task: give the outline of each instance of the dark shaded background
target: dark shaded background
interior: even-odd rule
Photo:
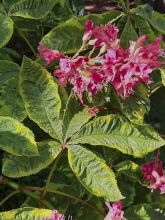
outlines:
[[[112,10],[115,9],[119,9],[119,8],[118,4],[111,0],[87,0],[85,5],[85,14],[96,13],[100,13],[106,11]],[[165,0],[135,0],[130,0],[130,7],[134,7],[135,5],[135,1],[138,5],[138,2],[143,4],[148,3],[157,11],[162,12],[160,13],[165,13]]]

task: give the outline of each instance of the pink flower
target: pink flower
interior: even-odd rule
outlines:
[[[163,63],[157,60],[159,56],[160,56],[162,52],[160,44],[161,38],[162,37],[158,37],[155,41],[150,44],[143,46],[144,41],[146,40],[146,36],[142,36],[135,42],[131,42],[130,46],[128,50],[124,50],[120,47],[116,49],[110,49],[105,55],[105,72],[107,79],[114,87],[119,95],[124,98],[128,97],[134,93],[134,87],[139,83],[150,84],[152,81],[149,75],[154,68],[160,67]]]
[[[40,43],[38,56],[43,57],[47,61],[46,64],[50,64],[55,60],[59,60],[59,67],[55,69],[53,73],[58,79],[60,84],[64,86],[70,84],[74,92],[77,96],[81,103],[83,103],[82,97],[84,92],[90,93],[94,96],[109,84],[113,85],[118,95],[123,98],[126,98],[133,94],[135,86],[140,83],[144,83],[148,85],[152,82],[150,75],[153,69],[161,67],[164,63],[159,61],[158,58],[162,55],[162,51],[160,43],[161,41],[161,37],[156,38],[151,44],[143,45],[147,38],[146,34],[135,41],[130,41],[130,47],[125,51],[120,45],[120,41],[118,37],[118,29],[115,25],[111,24],[96,26],[94,29],[92,20],[87,20],[85,26],[85,33],[83,37],[83,44],[79,51],[71,58],[64,55],[57,51],[46,48],[43,44]],[[89,52],[88,56],[80,56],[79,54],[86,49],[88,45],[93,45],[93,48]],[[95,51],[96,47],[98,51]]]
[[[159,159],[158,159],[154,161],[149,163],[143,164],[141,167],[142,170],[144,175],[143,180],[144,178],[144,182],[149,182],[150,185],[149,186],[150,189],[158,189],[162,192],[160,193],[165,193],[165,175],[163,173],[163,168],[162,161]]]
[[[98,26],[94,29],[93,34],[97,40],[95,44],[95,45],[99,46],[103,43],[109,48],[116,48],[118,44],[118,32],[119,32],[118,28],[114,25],[113,25],[110,23],[104,26],[105,25],[102,25]]]
[[[81,102],[83,102],[82,99],[82,95],[84,91],[86,91],[91,92],[93,96],[94,95],[99,91],[102,89],[103,83],[105,79],[104,78],[104,74],[102,70],[100,69],[100,65],[97,65],[89,62],[89,59],[86,57],[78,56],[77,58],[73,59],[70,58],[60,59],[59,67],[61,68],[54,71],[54,75],[58,77],[59,79],[60,84],[64,85],[65,86],[69,82],[72,86],[73,91],[74,91]]]
[[[65,56],[61,53],[58,51],[46,48],[44,44],[41,43],[38,47],[39,52],[40,53],[36,55],[39,57],[41,57],[47,61],[46,64],[47,65],[48,65],[53,62],[53,61],[58,60],[62,58],[65,58]]]
[[[64,218],[65,218],[63,214],[61,214],[56,210],[54,211],[53,211],[52,215],[49,217],[44,218],[44,220],[64,220]]]
[[[87,20],[85,24],[85,32],[83,36],[83,40],[82,38],[83,42],[85,42],[86,43],[91,37],[93,33],[93,22],[91,20]]]
[[[109,212],[108,213],[105,217],[104,220],[126,220],[126,218],[124,216],[124,212],[122,210],[122,202],[120,201],[116,202],[114,202],[111,206],[110,203],[106,202],[107,207],[109,208]]]

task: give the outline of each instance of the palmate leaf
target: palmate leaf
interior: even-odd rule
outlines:
[[[13,16],[18,16],[26,18],[39,19],[47,15],[55,5],[58,1],[59,0],[20,0],[22,1],[17,1],[11,2],[14,4],[9,4],[9,13]]]
[[[19,156],[23,155],[30,156],[34,155],[38,155],[38,151],[36,143],[34,137],[34,133],[33,135],[32,131],[16,120],[12,119],[13,118],[2,116],[0,116],[0,149],[1,149],[11,154]]]
[[[51,216],[52,212],[52,210],[42,209],[32,208],[28,207],[30,208],[22,208],[11,210],[12,211],[2,212],[0,214],[0,220],[26,220],[24,219],[29,220],[42,220],[46,217],[47,217]]]
[[[0,37],[0,48],[6,45],[12,36],[13,32],[13,22],[11,18],[4,15],[0,14],[0,28],[1,32]]]
[[[82,143],[80,144],[101,145],[114,148],[124,153],[132,155],[135,157],[141,157],[145,155],[150,152],[151,152],[165,144],[165,142],[150,126],[146,125],[140,125],[132,123],[123,117],[118,115],[106,115],[108,116],[103,116],[96,119],[86,125],[71,138],[70,144],[75,144]]]
[[[31,59],[24,57],[21,69],[20,84],[20,89],[27,113],[31,119],[39,125],[45,132],[49,133],[52,137],[56,139],[60,139],[62,135],[62,127],[61,122],[59,118],[61,106],[61,101],[58,92],[58,86],[53,80],[51,76],[44,67],[32,61]]]
[[[111,22],[116,20],[123,15],[122,14],[122,13],[118,11],[113,11],[111,12],[100,14],[93,14],[85,16],[81,18],[79,18],[71,19],[63,23],[62,23],[54,28],[46,35],[44,37],[42,40],[42,44],[43,42],[47,47],[58,50],[65,53],[73,53],[77,51],[80,47],[82,43],[82,38],[84,31],[85,20],[90,19],[96,24],[106,24],[107,22]]]
[[[39,142],[38,145],[39,156],[28,157],[24,156],[19,157],[7,154],[4,158],[3,161],[2,169],[2,173],[6,176],[14,178],[19,177],[27,176],[38,173],[40,171],[45,168],[53,162],[53,161],[58,155],[62,150],[62,149],[59,143],[54,141],[48,141],[50,142],[44,141],[46,142]]]
[[[0,61],[0,115],[3,116],[9,116],[16,119],[20,121],[22,121],[25,119],[26,115],[25,108],[24,110],[24,105],[18,90],[19,90],[18,79],[20,70],[19,66],[15,63],[8,61]]]
[[[68,148],[68,158],[70,166],[78,179],[84,186],[88,191],[95,195],[100,197],[104,197],[107,201],[116,201],[122,199],[123,197],[120,192],[117,186],[117,184],[114,173],[113,172],[106,164],[104,160],[98,157],[97,155],[83,147],[79,145],[70,145]]]
[[[65,136],[65,139],[67,139],[70,137],[80,129],[83,125],[87,123],[92,116],[88,114],[88,108],[83,108],[78,101],[75,96],[76,95],[71,94],[71,95],[68,100],[64,114],[63,121],[63,132]]]

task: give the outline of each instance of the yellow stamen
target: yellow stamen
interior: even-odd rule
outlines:
[[[93,74],[89,71],[84,71],[83,70],[82,75],[86,77],[89,77]]]

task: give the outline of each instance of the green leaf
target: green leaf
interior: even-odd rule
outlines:
[[[20,156],[25,155],[27,156],[38,155],[38,151],[36,143],[32,131],[16,120],[13,119],[9,117],[1,116],[0,117],[0,149],[4,150],[5,151],[14,155]]]
[[[127,8],[124,0],[113,0],[113,2],[117,2],[118,3],[122,6],[123,10],[127,11]]]
[[[123,16],[122,16],[119,20],[117,24],[117,26],[119,30],[120,36],[123,31],[128,19],[128,17],[129,16],[125,15]]]
[[[74,95],[71,95],[68,100],[68,102],[64,113],[63,122],[63,132],[65,136],[66,139],[70,137],[80,129],[83,125],[87,123],[92,116],[88,114],[88,108],[83,108],[78,101]]]
[[[45,217],[50,217],[52,213],[52,210],[40,209],[34,208],[30,208],[31,207],[27,208],[22,208],[11,210],[12,211],[2,212],[0,214],[0,220],[26,220],[24,219],[29,220],[41,220]]]
[[[160,69],[161,76],[163,85],[165,86],[165,69]]]
[[[1,32],[0,37],[0,48],[6,45],[12,36],[13,32],[13,22],[10,17],[8,17],[4,15],[0,14],[0,28]]]
[[[140,179],[140,166],[132,161],[128,160],[125,160],[125,161],[118,163],[120,164],[115,165],[115,170],[116,170],[118,174],[123,174],[128,177],[130,177],[132,179],[136,181],[139,181]]]
[[[126,207],[130,207],[131,205],[134,201],[136,193],[135,188],[135,183],[134,183],[130,181],[129,180],[128,178],[122,175],[119,177],[117,177],[118,185],[122,194],[122,195],[126,198],[122,200],[122,201],[124,208]]]
[[[154,92],[150,97],[151,103],[151,107],[150,111],[145,120],[146,120],[146,122],[151,124],[156,130],[162,134],[165,134],[165,116],[164,112],[165,106],[165,100],[164,95],[165,97],[165,87],[161,87],[161,88]]]
[[[85,22],[87,19],[91,19],[95,24],[105,24],[108,22],[117,20],[118,18],[122,16],[122,13],[118,11],[114,11],[110,12],[101,14],[93,14],[85,16],[81,18],[71,19],[65,22],[60,24],[54,28],[46,35],[44,37],[42,40],[42,44],[43,43],[49,48],[55,49],[65,53],[73,53],[77,51],[80,47],[82,43],[82,37],[84,32],[85,26]]]
[[[165,144],[165,142],[152,128],[147,125],[140,125],[132,123],[127,120],[123,117],[118,115],[106,115],[108,116],[103,116],[96,119],[86,125],[71,138],[70,144],[75,144],[82,143],[80,144],[100,145],[115,148],[124,153],[132,155],[136,157],[141,157],[145,155],[150,152],[151,152]]]
[[[23,100],[25,104],[25,108],[29,117],[39,125],[44,131],[49,133],[53,138],[59,139],[62,135],[62,127],[61,122],[59,118],[61,106],[61,101],[58,92],[58,86],[53,80],[51,76],[44,67],[32,61],[31,59],[24,57],[21,69],[20,84],[20,89]]]
[[[135,206],[131,207],[127,210],[125,212],[125,217],[129,220],[155,220],[159,219],[160,220],[164,220],[165,218],[165,212],[162,210],[156,208],[156,207],[146,204],[142,204]]]
[[[150,76],[152,79],[152,83],[150,85],[150,95],[151,95],[161,87],[163,86],[162,82],[162,78],[161,74],[162,76],[160,69],[154,69],[150,75]]]
[[[165,15],[155,11],[148,5],[141,5],[137,7],[134,11],[135,14],[140,16],[144,19],[148,21],[155,29],[164,34],[165,34]]]
[[[61,85],[58,86],[58,91],[61,101],[61,105],[60,118],[62,119],[63,118],[65,109],[67,104],[68,98],[67,92],[65,88]],[[55,80],[57,80],[56,77]]]
[[[0,49],[0,60],[2,60],[15,61],[19,62],[22,58],[20,54],[19,54],[13,49],[6,47],[4,47]]]
[[[105,160],[107,163],[108,164],[113,164],[115,160],[116,162],[117,158],[118,160],[121,154],[118,150],[111,148],[103,147],[103,156]]]
[[[143,84],[139,84],[135,89],[135,93],[128,98],[124,100],[121,101],[121,110],[126,117],[133,122],[138,123],[143,123],[144,119],[144,115],[149,112],[150,108],[150,102],[148,94],[148,87]]]
[[[23,102],[21,97],[19,93],[18,82],[18,80],[20,69],[18,65],[12,62],[8,61],[0,61],[0,115],[3,116],[9,116],[18,120],[22,121],[25,119],[26,115]]]
[[[106,165],[105,161],[97,156],[92,152],[86,149],[79,145],[70,145],[68,148],[68,158],[70,166],[73,171],[78,179],[84,186],[88,191],[97,196],[102,197],[108,201],[115,201],[119,200],[123,198],[117,186],[117,183],[113,171]]]
[[[39,19],[47,15],[55,5],[57,2],[57,0],[21,0],[16,2],[10,7],[9,12],[12,16],[18,16],[26,18]]]
[[[5,9],[3,4],[1,2],[0,4],[0,13],[5,15]]]
[[[46,142],[39,142],[38,145],[39,156],[28,157],[24,156],[19,157],[7,154],[4,158],[3,161],[2,169],[2,173],[6,176],[14,178],[19,177],[27,176],[38,173],[40,171],[45,168],[53,162],[53,161],[58,155],[61,151],[62,149],[59,143],[54,141],[48,141],[50,142],[44,141]]]
[[[138,36],[133,27],[131,21],[129,17],[128,16],[127,22],[121,35],[120,42],[121,46],[125,49],[126,49],[129,47],[129,43],[132,39],[132,41],[137,40]]]
[[[65,4],[65,0],[59,0],[59,3],[63,8]]]
[[[153,41],[156,37],[156,35],[150,26],[147,20],[145,20],[141,17],[139,16],[135,16],[134,14],[134,18],[133,16],[135,23],[137,29],[138,27],[139,33],[140,36],[145,35],[147,35],[148,39],[150,40],[148,41]]]

